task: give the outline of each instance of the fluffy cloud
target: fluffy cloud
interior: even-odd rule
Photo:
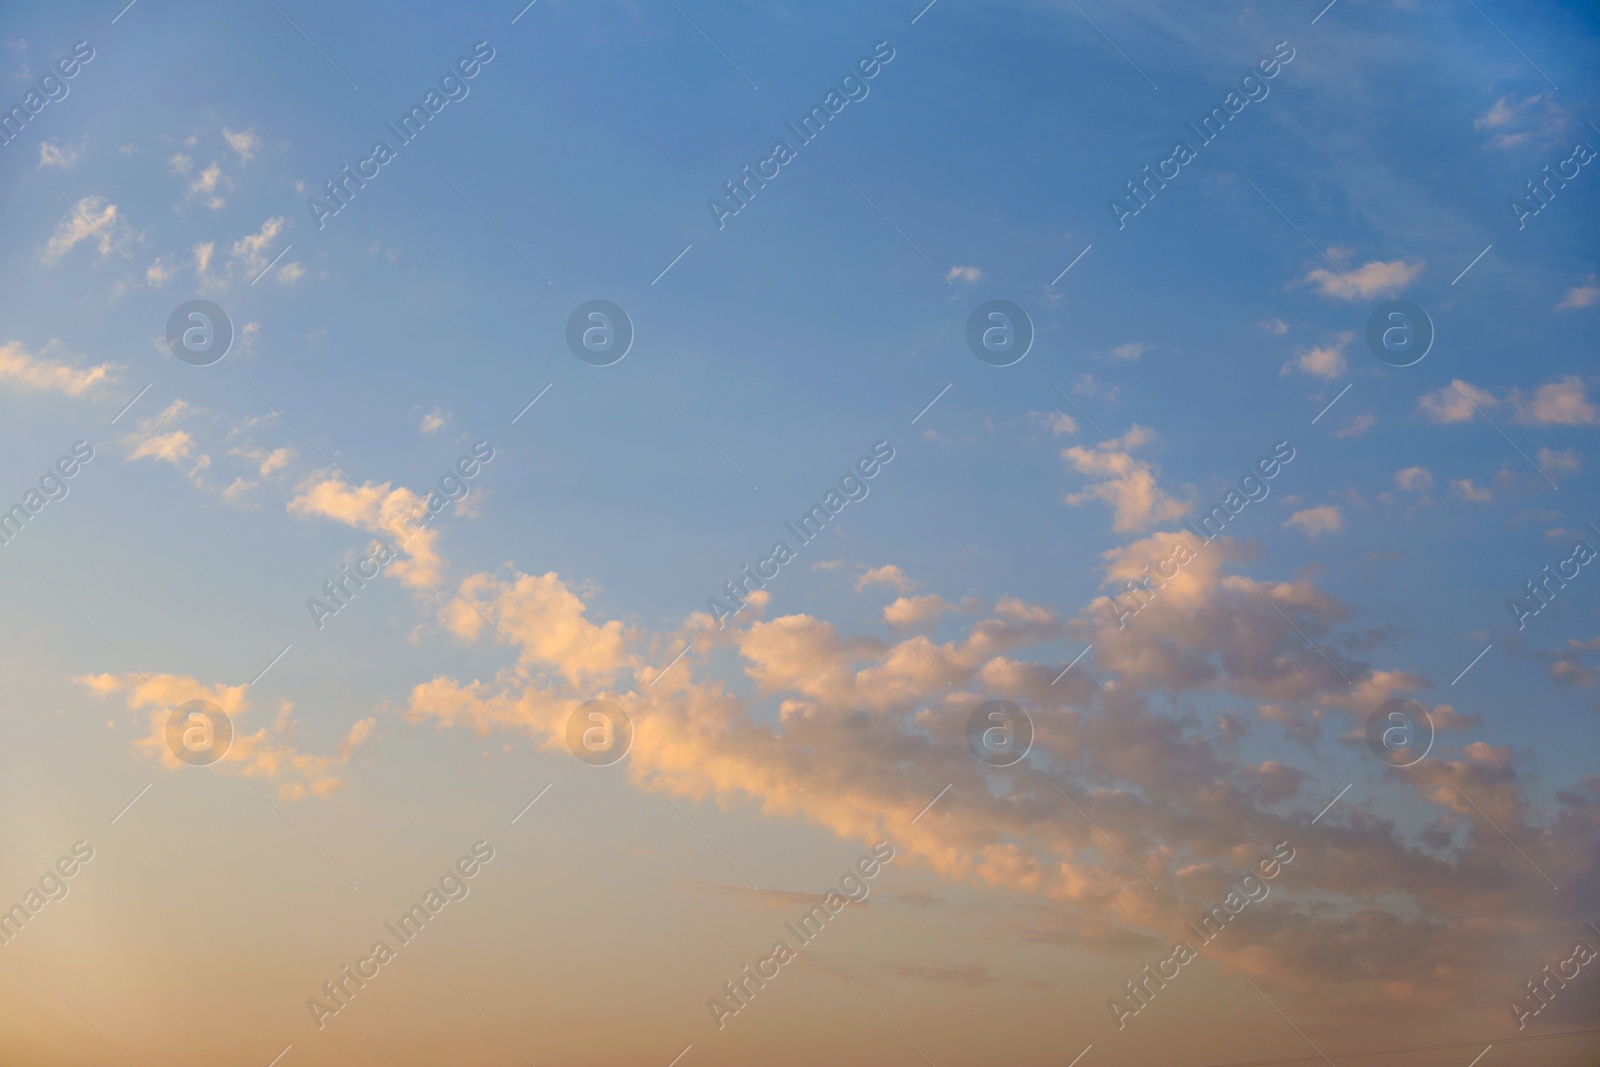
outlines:
[[[233,243],[231,250],[230,264],[243,275],[252,278],[257,276],[272,262],[267,253],[286,222],[282,216],[266,219],[260,230]]]
[[[1473,129],[1491,131],[1490,144],[1499,149],[1511,149],[1530,141],[1540,144],[1558,144],[1567,123],[1567,114],[1543,93],[1518,100],[1511,96],[1500,96],[1485,113],[1474,120]]]
[[[1419,410],[1432,421],[1441,424],[1471,421],[1476,413],[1474,406],[1487,410],[1498,406],[1499,400],[1491,393],[1473,386],[1459,379],[1455,379],[1448,385],[1425,395],[1419,399]]]
[[[1503,406],[1511,407],[1515,422],[1527,425],[1600,426],[1600,409],[1587,399],[1585,382],[1578,376],[1570,375],[1537,386],[1531,393],[1514,387],[1503,398],[1458,379],[1447,386],[1422,396],[1418,407],[1433,423],[1448,423],[1470,421],[1474,414],[1474,404],[1485,412]]]
[[[419,525],[428,510],[427,498],[403,487],[392,487],[389,482],[350,487],[341,478],[316,476],[305,483],[287,505],[289,514],[304,518],[321,517],[364,530],[399,548],[405,555],[385,568],[404,584],[415,589],[431,589],[441,582],[441,561],[437,548],[439,532],[435,527]]]
[[[1425,494],[1434,484],[1434,477],[1429,471],[1419,465],[1400,470],[1394,474],[1394,482],[1399,489],[1410,492]]]
[[[112,236],[118,225],[118,207],[98,197],[85,197],[77,202],[75,209],[63,218],[41,254],[42,262],[52,265],[83,240],[94,237],[100,241],[101,257],[109,257],[113,252]]]
[[[41,141],[39,148],[39,160],[37,168],[54,167],[62,169],[69,169],[74,166],[80,157],[80,151],[67,147],[58,146],[48,141]]]
[[[207,487],[205,473],[211,465],[211,457],[201,450],[193,435],[180,425],[199,412],[182,399],[177,399],[155,416],[139,421],[137,429],[122,439],[129,462],[146,459],[169,464],[184,474],[192,484],[198,487]]]
[[[212,162],[196,176],[187,188],[186,194],[189,198],[198,200],[212,210],[217,210],[224,206],[225,201],[217,192],[218,186],[223,180],[219,164]]]
[[[1181,517],[1190,510],[1191,504],[1171,497],[1157,487],[1152,464],[1132,459],[1127,453],[1154,440],[1153,430],[1135,424],[1120,438],[1087,448],[1076,446],[1063,450],[1062,457],[1080,473],[1098,482],[1082,491],[1068,495],[1064,501],[1074,507],[1097,499],[1113,508],[1113,528],[1119,532],[1145,529],[1157,523]]]
[[[947,281],[961,280],[968,283],[975,283],[982,278],[982,273],[977,267],[963,266],[955,266],[950,269],[946,276]]]
[[[1400,292],[1420,275],[1425,265],[1422,261],[1410,263],[1398,259],[1391,261],[1371,261],[1359,267],[1341,273],[1323,268],[1312,269],[1304,279],[1315,286],[1319,294],[1328,298],[1349,300],[1368,299],[1378,296],[1392,296]]]
[[[898,565],[890,564],[879,567],[866,569],[856,582],[858,588],[863,588],[876,584],[888,586],[902,592],[913,590],[917,585]]]
[[[1476,503],[1490,503],[1493,499],[1493,492],[1487,488],[1477,486],[1469,479],[1458,479],[1451,482],[1451,489],[1454,494],[1464,500]]]
[[[1556,310],[1576,309],[1588,307],[1600,299],[1600,284],[1596,284],[1595,276],[1591,275],[1585,285],[1569,288],[1563,300],[1556,306]]]
[[[904,628],[918,628],[934,624],[955,607],[935,593],[919,596],[898,598],[884,608],[884,613],[891,623]]]
[[[222,132],[224,138],[229,146],[238,156],[242,164],[250,161],[260,146],[261,142],[254,129],[238,132],[223,127]]]
[[[1343,523],[1342,515],[1338,506],[1321,506],[1312,508],[1298,510],[1283,524],[1284,528],[1296,528],[1311,538],[1315,538],[1322,534],[1336,532],[1342,529]]]
[[[76,397],[82,395],[108,378],[112,365],[106,364],[85,368],[70,366],[24,350],[19,342],[9,342],[0,346],[0,384],[8,385],[19,391],[53,391]]]
[[[1223,540],[1206,545],[1125,629],[1101,607],[1068,621],[1020,600],[998,603],[948,643],[852,636],[813,616],[746,617],[723,632],[691,622],[687,632],[702,653],[719,644],[737,655],[759,698],[778,701],[780,722],[759,719],[718,680],[697,676],[696,656],[651,688],[653,673],[617,649],[567,678],[572,690],[535,685],[519,665],[486,682],[438,677],[414,687],[404,713],[418,723],[524,736],[541,748],[562,749],[574,701],[602,694],[626,707],[636,730],[626,772],[635,786],[818,825],[844,839],[868,841],[889,833],[903,856],[944,876],[1037,899],[1038,920],[1017,934],[1093,952],[1123,952],[1171,920],[1173,892],[1184,909],[1201,910],[1257,856],[1254,841],[1290,841],[1297,853],[1291,876],[1308,892],[1260,914],[1261,935],[1205,949],[1220,965],[1291,987],[1315,986],[1334,1017],[1376,997],[1431,1011],[1498,987],[1480,964],[1530,935],[1530,924],[1483,923],[1472,938],[1440,938],[1462,916],[1504,914],[1494,903],[1527,886],[1516,856],[1455,790],[1465,791],[1497,825],[1533,851],[1557,881],[1587,884],[1598,872],[1586,843],[1600,831],[1600,779],[1557,792],[1552,811],[1537,812],[1509,752],[1479,743],[1441,753],[1395,785],[1409,791],[1424,832],[1416,836],[1347,804],[1307,837],[1306,823],[1339,789],[1284,760],[1241,761],[1221,734],[1189,714],[1161,715],[1150,697],[1213,691],[1231,700],[1266,700],[1264,720],[1293,725],[1341,716],[1353,730],[1380,701],[1424,685],[1415,675],[1367,667],[1341,652],[1337,630],[1349,611],[1305,580],[1259,582],[1228,571],[1245,559],[1244,550]],[[1049,719],[1036,736],[1036,757],[1007,770],[1002,791],[965,750],[965,724],[973,705],[994,695],[1014,699]],[[531,627],[615,626],[586,620],[581,603],[556,575],[470,578],[474,602],[512,633],[502,597],[535,604]],[[1065,626],[1094,641],[1096,682],[1085,666],[1051,687],[1059,668],[1018,658],[1021,649],[1061,637]],[[1106,555],[1107,583],[1142,574],[1188,534],[1159,533]],[[1136,873],[1060,798],[1059,787],[1113,839]],[[962,801],[911,820],[952,781]],[[1553,931],[1582,908],[1560,905],[1533,925]],[[1431,711],[1446,736],[1467,720],[1440,705]],[[1423,983],[1411,965],[1422,950],[1437,962]],[[513,641],[530,649],[538,631],[518,629]],[[1335,660],[1344,678],[1306,644],[1309,638]],[[1140,871],[1165,889],[1151,895]]]
[[[1286,373],[1291,369],[1296,369],[1305,374],[1325,380],[1332,380],[1343,376],[1348,368],[1343,352],[1354,335],[1348,332],[1342,332],[1328,345],[1299,350],[1295,359],[1284,365],[1281,373]]]
[[[224,757],[210,768],[220,773],[276,781],[280,797],[291,800],[330,794],[342,784],[335,774],[348,761],[354,750],[371,735],[375,719],[358,720],[343,739],[338,757],[315,756],[301,751],[294,745],[293,703],[282,700],[273,724],[247,733],[241,723],[251,712],[246,686],[207,685],[188,675],[160,674],[153,676],[99,674],[75,679],[100,698],[121,694],[130,713],[144,713],[142,734],[133,741],[133,749],[157,758],[170,770],[187,766],[173,755],[166,741],[166,728],[172,709],[190,700],[205,699],[216,705],[233,721],[234,737]]]
[[[1581,468],[1581,458],[1577,452],[1570,450],[1552,450],[1541,446],[1537,453],[1537,465],[1541,470],[1577,473]]]
[[[1584,382],[1575,374],[1538,386],[1530,396],[1514,389],[1507,399],[1514,409],[1516,422],[1531,425],[1590,426],[1600,424],[1600,410],[1586,399]]]

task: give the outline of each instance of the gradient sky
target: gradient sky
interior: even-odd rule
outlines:
[[[80,840],[95,854],[0,952],[0,1064],[575,1064],[815,1064],[1220,1065],[1429,1046],[1360,1062],[1435,1064],[1593,1064],[1600,1038],[1600,978],[1591,964],[1520,1031],[1508,1002],[1582,940],[1600,949],[1600,563],[1589,564],[1521,627],[1507,602],[1585,541],[1600,551],[1596,160],[1519,223],[1510,201],[1584,145],[1600,150],[1597,13],[1582,4],[1376,0],[1259,3],[958,0],[881,5],[690,2],[332,5],[66,2],[0,13],[0,113],[82,40],[94,55],[0,152],[0,510],[19,503],[79,440],[95,454],[0,552],[0,907],[10,907]],[[320,630],[306,603],[481,440],[495,448],[468,491]],[[898,852],[854,903],[721,1030],[706,1005],[878,841]],[[869,489],[721,630],[706,606],[880,440],[895,449]],[[1282,441],[1295,455],[1196,561],[1122,629],[1107,601]],[[320,1030],[305,1003],[482,839],[496,858]],[[1124,1029],[1107,1003],[1281,841],[1295,860]],[[323,227],[306,204],[481,41],[494,58]],[[706,205],[877,46],[894,58],[722,229]],[[1391,698],[1418,702],[1440,730],[1420,764],[1391,769],[1362,740],[1369,716]],[[627,708],[637,735],[623,763],[588,767],[565,744],[571,709],[599,697]],[[232,717],[234,746],[210,768],[180,764],[162,740],[171,708],[200,697]],[[967,749],[968,716],[991,698],[1028,710],[1037,736],[1025,762],[992,769]],[[625,360],[594,368],[566,348],[568,315],[593,298],[626,308],[637,335]],[[1022,306],[1037,334],[1021,363],[989,367],[967,348],[967,317],[991,298]],[[238,335],[223,361],[191,367],[167,348],[168,315],[193,298],[221,305]],[[1368,316],[1391,298],[1420,304],[1437,330],[1427,357],[1397,369],[1367,348]],[[1294,55],[1210,145],[1188,130],[1276,48]],[[1109,202],[1182,139],[1198,154],[1121,229]]]

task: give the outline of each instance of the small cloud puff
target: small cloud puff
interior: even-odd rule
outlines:
[[[1304,279],[1316,287],[1319,295],[1329,298],[1350,300],[1367,299],[1380,295],[1391,296],[1399,293],[1420,275],[1426,263],[1420,261],[1410,263],[1397,259],[1392,261],[1371,261],[1360,267],[1342,273],[1321,268],[1310,271]]]
[[[1296,511],[1284,524],[1284,528],[1298,528],[1310,538],[1315,538],[1323,534],[1337,532],[1342,529],[1343,523],[1342,515],[1338,506],[1323,506]]]

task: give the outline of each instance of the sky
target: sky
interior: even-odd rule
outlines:
[[[1542,2],[961,0],[864,5],[661,1],[371,5],[62,2],[0,16],[0,984],[0,1064],[812,1064],[1222,1065],[1279,1063],[1592,1064],[1600,1044],[1600,558],[1596,11]]]

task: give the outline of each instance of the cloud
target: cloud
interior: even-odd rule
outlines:
[[[424,435],[431,435],[436,433],[447,425],[451,415],[438,407],[423,417],[418,428]]]
[[[214,243],[210,242],[195,244],[192,250],[196,275],[203,275],[207,272],[214,252]]]
[[[1359,436],[1371,428],[1376,422],[1375,416],[1364,413],[1355,416],[1344,426],[1334,432],[1333,437],[1342,439]]]
[[[978,268],[967,266],[955,266],[950,269],[946,276],[946,281],[960,280],[970,283],[975,283],[981,279],[982,273]]]
[[[1355,335],[1350,332],[1340,332],[1330,345],[1298,350],[1295,359],[1284,365],[1280,373],[1286,373],[1292,368],[1310,376],[1325,380],[1333,380],[1343,376],[1348,368],[1343,351]]]
[[[856,581],[857,588],[865,588],[875,584],[889,586],[901,592],[911,591],[916,588],[916,583],[910,579],[898,565],[890,564],[879,567],[867,569]]]
[[[1568,116],[1562,108],[1542,93],[1518,101],[1512,96],[1500,96],[1485,113],[1474,120],[1473,129],[1493,131],[1489,141],[1492,146],[1504,150],[1514,148],[1531,140],[1541,144],[1560,144],[1561,136],[1568,123]]]
[[[1136,342],[1131,342],[1115,347],[1111,350],[1114,355],[1123,360],[1134,361],[1138,360],[1142,354],[1150,348],[1148,344]]]
[[[1078,426],[1076,420],[1071,416],[1059,411],[1053,410],[1045,413],[1030,412],[1028,418],[1057,436],[1078,433]]]
[[[140,421],[136,430],[123,438],[121,442],[127,450],[127,462],[146,459],[169,464],[184,474],[193,486],[207,488],[205,473],[211,465],[211,457],[200,449],[193,435],[178,425],[197,414],[199,410],[178,398],[155,416]]]
[[[1290,328],[1289,324],[1280,318],[1275,318],[1257,323],[1258,328],[1274,335],[1280,336],[1287,333]]]
[[[109,257],[114,250],[111,238],[118,222],[118,207],[98,197],[87,197],[78,201],[74,210],[63,218],[41,254],[42,261],[47,265],[55,263],[80,242],[92,236],[99,239],[101,257]]]
[[[936,623],[946,614],[954,610],[954,606],[935,593],[919,596],[898,598],[884,608],[884,613],[891,623],[904,628],[919,628]]]
[[[642,660],[627,650],[627,632],[617,619],[598,626],[586,619],[586,607],[554,572],[536,576],[517,572],[506,578],[486,573],[473,574],[460,583],[461,598],[448,599],[440,610],[440,619],[447,630],[461,640],[499,640],[502,635],[535,662],[550,664],[574,686],[601,680],[627,667],[641,668]],[[493,624],[494,632],[487,632],[485,618]]]
[[[193,167],[193,160],[191,156],[180,153],[172,156],[168,161],[168,170],[175,174],[186,174],[191,172]]]
[[[1454,494],[1464,500],[1476,503],[1490,503],[1493,499],[1492,491],[1486,488],[1476,486],[1470,479],[1458,479],[1451,482],[1451,489]]]
[[[257,466],[257,472],[260,477],[267,478],[284,472],[297,453],[292,447],[284,446],[269,450],[246,446],[230,448],[229,454],[240,457]]]
[[[259,276],[267,267],[271,260],[266,253],[284,227],[285,219],[281,216],[266,219],[256,233],[248,235],[233,243],[231,248],[230,265],[237,271],[251,278]]]
[[[439,529],[424,525],[430,499],[445,499],[431,489],[425,498],[406,488],[368,482],[354,489],[337,477],[315,476],[304,483],[287,505],[289,514],[303,518],[327,518],[371,533],[402,551],[406,557],[389,564],[385,569],[408,587],[422,590],[434,588],[440,583],[442,561],[437,549]]]
[[[292,261],[284,264],[276,270],[275,275],[281,284],[292,284],[300,279],[306,273],[303,265],[297,261]]]
[[[1499,405],[1499,400],[1491,393],[1456,378],[1448,385],[1425,395],[1419,399],[1419,410],[1434,423],[1443,424],[1471,421],[1477,413],[1474,404],[1483,409],[1493,409]]]
[[[1470,421],[1475,413],[1473,404],[1487,411],[1506,405],[1512,408],[1514,421],[1525,425],[1600,426],[1600,409],[1587,400],[1585,382],[1578,375],[1569,375],[1538,386],[1530,393],[1513,387],[1503,399],[1458,379],[1447,386],[1425,395],[1419,400],[1419,409],[1436,424]]]
[[[194,181],[187,186],[186,195],[192,199],[198,199],[212,210],[217,210],[224,206],[225,200],[216,193],[219,183],[223,181],[219,164],[212,162],[196,176]]]
[[[248,162],[253,158],[261,143],[254,129],[238,132],[231,131],[227,127],[223,127],[222,132],[224,138],[229,146],[239,157],[241,163]]]
[[[1578,376],[1572,375],[1538,386],[1531,396],[1513,389],[1507,399],[1514,409],[1516,422],[1530,425],[1592,426],[1600,423],[1600,410],[1587,400],[1584,383]]]
[[[106,364],[85,368],[70,366],[24,350],[20,342],[8,342],[0,346],[0,383],[22,392],[37,391],[55,391],[77,398],[107,379],[114,365]]]
[[[1392,261],[1371,261],[1360,267],[1339,273],[1322,268],[1311,270],[1304,280],[1317,286],[1319,294],[1328,298],[1349,300],[1366,299],[1381,295],[1396,295],[1422,273],[1425,263],[1421,261],[1410,263],[1397,259]]]
[[[1600,300],[1600,284],[1596,284],[1596,277],[1590,274],[1587,284],[1569,288],[1563,300],[1556,306],[1556,310],[1574,309],[1585,308]]]
[[[1135,424],[1120,438],[1087,448],[1074,446],[1062,451],[1062,458],[1081,474],[1098,481],[1082,491],[1065,497],[1065,504],[1077,506],[1097,499],[1113,508],[1113,529],[1119,532],[1146,529],[1156,523],[1180,517],[1188,512],[1192,505],[1168,495],[1157,487],[1154,469],[1148,462],[1134,460],[1128,453],[1153,440],[1155,435],[1150,429]]]
[[[1310,538],[1315,538],[1325,533],[1337,532],[1342,529],[1343,523],[1342,514],[1337,506],[1321,506],[1313,508],[1297,510],[1283,525],[1284,528],[1294,527],[1299,529]]]
[[[342,785],[334,773],[348,761],[353,751],[371,735],[374,719],[359,720],[344,737],[338,758],[309,755],[294,746],[293,702],[281,701],[273,726],[246,732],[241,722],[251,714],[246,686],[207,685],[188,675],[160,674],[153,676],[99,674],[74,679],[100,698],[123,694],[127,710],[136,713],[144,712],[143,733],[132,742],[134,750],[159,758],[163,766],[174,772],[188,767],[167,747],[166,728],[173,709],[189,700],[204,699],[216,705],[232,722],[234,733],[231,744],[221,759],[207,768],[218,773],[250,779],[258,778],[278,782],[278,796],[289,801],[313,796],[326,797]]]
[[[1541,470],[1550,471],[1562,471],[1576,473],[1581,469],[1581,459],[1577,452],[1570,450],[1559,451],[1541,447],[1537,454],[1537,465]]]
[[[1420,466],[1413,466],[1401,470],[1395,473],[1394,480],[1397,487],[1404,491],[1421,493],[1425,495],[1434,484],[1434,477],[1429,471]]]
[[[36,169],[42,169],[48,166],[69,169],[77,163],[82,151],[58,146],[48,141],[41,141],[39,148],[39,162]]]

